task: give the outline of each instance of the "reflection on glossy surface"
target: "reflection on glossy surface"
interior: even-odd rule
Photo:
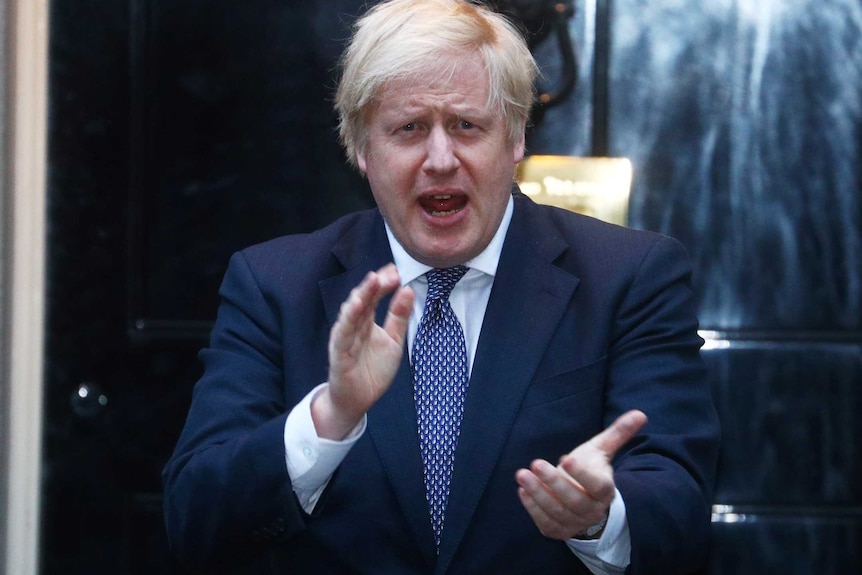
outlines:
[[[696,288],[700,298],[704,327],[731,329],[792,328],[862,330],[862,213],[859,134],[862,127],[862,4],[857,0],[819,2],[812,0],[743,0],[682,4],[668,0],[619,0],[614,3],[611,126],[611,153],[632,158],[637,175],[632,192],[631,219],[633,225],[659,230],[682,239],[694,259]]]
[[[681,239],[692,258],[703,327],[711,329],[792,329],[862,331],[862,140],[857,136],[862,130],[862,4],[856,0],[820,2],[813,0],[725,0],[707,3],[681,3],[675,0],[615,0],[613,9],[610,101],[610,154],[631,158],[635,172],[629,217],[632,226],[657,230]],[[592,115],[595,1],[582,0],[570,25],[581,65],[578,87],[568,101],[549,111],[528,142],[531,154],[588,155]],[[551,45],[536,48],[537,61],[552,75],[558,66]]]

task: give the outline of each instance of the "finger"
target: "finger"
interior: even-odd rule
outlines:
[[[374,313],[381,299],[400,285],[400,278],[394,264],[390,263],[375,271],[368,272],[362,282],[352,290],[340,309],[338,321],[336,327],[342,339],[343,344],[349,345],[351,336],[366,333],[372,325]]]
[[[554,492],[562,491],[566,487],[570,488],[582,496],[585,494],[585,490],[574,477],[566,473],[560,473],[559,469],[551,464],[542,460],[536,460],[531,464],[530,469],[544,484]]]
[[[610,463],[616,452],[638,432],[646,422],[646,415],[637,410],[631,410],[620,416],[606,429],[561,458],[559,467],[576,481],[590,498],[599,502],[604,506],[609,506],[615,495],[615,485],[612,467]]]
[[[583,488],[564,472],[556,468],[545,460],[536,460],[531,465],[529,471],[533,476],[524,474],[525,483],[522,485],[545,513],[561,524],[571,524],[579,514],[592,514],[598,503],[589,498],[584,492]]]
[[[519,484],[518,496],[528,513],[542,533],[546,536],[557,539],[567,539],[594,523],[589,520],[595,515],[589,511],[583,516],[565,507],[560,500],[551,493],[549,488],[534,471],[539,468],[535,461],[530,470],[524,469],[519,470],[515,477]],[[544,471],[553,471],[553,466],[544,461]]]
[[[588,488],[580,483],[577,479],[565,470],[545,462],[535,462],[530,468],[542,482],[549,493],[553,501],[546,510],[560,522],[571,525],[573,518],[588,522],[594,518],[598,521],[609,502],[592,496]],[[613,484],[611,480],[611,494],[613,494]]]
[[[406,335],[409,321],[413,308],[414,293],[412,289],[408,287],[402,287],[396,292],[391,301],[386,319],[383,326],[384,330],[390,337],[401,345],[403,345]]]
[[[547,509],[548,505],[547,494],[543,484],[531,470],[521,469],[516,474],[516,480],[519,484],[518,495],[522,504],[542,534],[551,537],[560,527],[559,522],[553,518]]]
[[[363,293],[365,297],[365,309],[369,317],[371,323],[373,323],[373,317],[380,302],[384,297],[393,292],[400,287],[400,277],[394,264],[391,263],[384,266],[372,274],[376,278],[376,282],[371,282],[368,291]]]
[[[590,448],[578,450],[572,455],[566,456],[560,464],[561,471],[571,476],[579,485],[583,491],[584,496],[593,501],[599,502],[603,508],[609,506],[615,494],[615,485],[613,475],[613,470],[609,462],[601,451]]]
[[[355,338],[359,333],[361,328],[373,313],[372,294],[379,289],[379,276],[374,272],[369,272],[358,286],[352,289],[347,299],[342,303],[336,323],[333,327],[332,340],[336,348],[343,351],[351,347]]]
[[[390,293],[400,285],[400,277],[394,263],[389,263],[377,270],[377,274],[380,282],[380,288],[383,293]]]
[[[528,470],[521,470],[516,475],[516,479],[521,487],[524,488],[537,504],[547,512],[558,516],[562,511],[562,505],[560,501],[554,497],[553,493],[546,483],[549,479],[552,480],[556,479],[553,475],[553,466],[549,463],[543,460],[537,460],[533,462]]]
[[[618,450],[634,437],[647,421],[646,415],[642,412],[638,410],[630,410],[617,418],[609,427],[588,441],[589,444],[604,453],[608,461],[612,459]]]
[[[518,491],[519,499],[527,512],[541,533],[548,537],[555,537],[558,531],[562,531],[561,526],[546,513],[525,488],[519,486]]]

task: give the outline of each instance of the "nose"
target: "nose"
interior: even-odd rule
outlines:
[[[428,172],[435,173],[447,173],[453,171],[459,167],[460,162],[455,152],[453,138],[443,126],[435,126],[430,132],[426,141],[427,147],[425,160],[423,164],[423,169]]]

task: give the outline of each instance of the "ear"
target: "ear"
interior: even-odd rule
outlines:
[[[522,130],[520,133],[520,138],[515,142],[513,150],[514,158],[514,163],[517,164],[524,158],[525,150],[525,132]]]
[[[367,165],[365,156],[365,152],[356,152],[356,164],[358,168],[363,174],[367,174]]]

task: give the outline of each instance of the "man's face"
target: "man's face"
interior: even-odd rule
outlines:
[[[429,79],[395,82],[384,87],[367,115],[368,136],[364,150],[357,154],[357,165],[367,176],[376,202],[397,239],[412,257],[432,267],[448,267],[463,263],[479,254],[494,236],[504,213],[510,193],[515,164],[523,158],[524,136],[514,143],[509,140],[505,120],[498,112],[486,110],[488,83],[481,56],[475,54],[461,60],[454,74],[428,73]]]

